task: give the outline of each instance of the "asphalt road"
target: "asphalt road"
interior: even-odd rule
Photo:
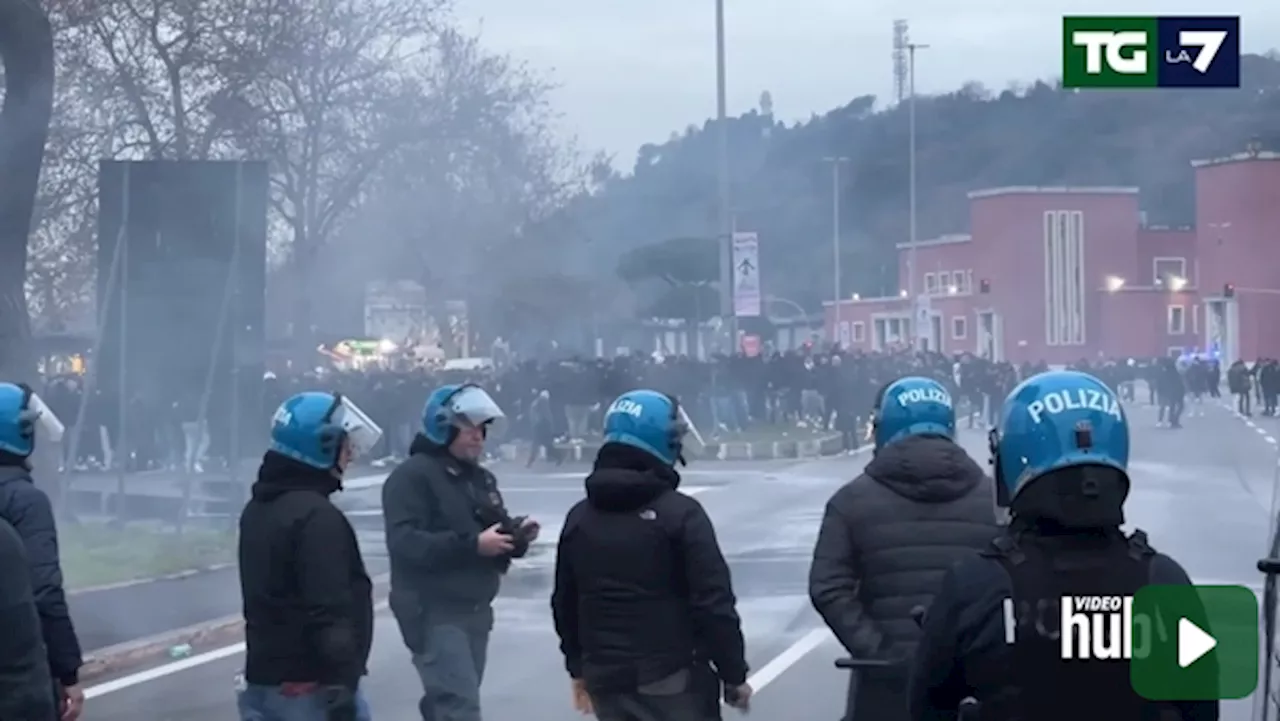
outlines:
[[[707,464],[691,469],[684,484],[708,507],[733,570],[757,689],[753,719],[840,718],[847,678],[831,666],[840,651],[809,606],[805,587],[808,559],[822,507],[832,491],[861,468],[863,457],[746,464]],[[1204,407],[1202,415],[1186,418],[1184,430],[1156,429],[1154,409],[1132,406],[1134,488],[1127,506],[1130,523],[1147,531],[1155,547],[1179,559],[1197,582],[1261,585],[1254,564],[1266,546],[1270,524],[1268,511],[1277,468],[1276,449],[1220,406]],[[495,718],[515,714],[529,721],[558,721],[574,717],[547,606],[549,555],[545,552],[529,560],[509,580],[500,599],[484,692],[487,713]],[[242,660],[234,647],[153,669],[90,688],[85,718],[89,721],[213,721],[234,715],[232,680]],[[366,687],[376,719],[415,720],[419,687],[393,621],[385,614],[380,620]],[[547,538],[552,538],[562,514],[581,493],[580,475],[574,472],[503,476],[504,491],[514,512],[534,514],[547,524]],[[963,432],[962,443],[978,460],[987,457],[981,432]],[[1251,715],[1249,700],[1225,705],[1223,719],[1243,721]]]

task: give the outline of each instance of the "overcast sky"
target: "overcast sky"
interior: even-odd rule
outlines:
[[[1245,52],[1261,52],[1280,45],[1280,3],[1262,0],[1203,2],[1183,0],[1129,0],[1120,7],[1108,0],[829,0],[726,0],[728,101],[730,114],[756,107],[762,90],[771,91],[776,115],[787,123],[832,109],[859,95],[872,94],[887,102],[892,96],[892,22],[896,17],[910,21],[912,40],[932,46],[919,53],[916,84],[921,93],[944,92],[974,79],[997,91],[1014,82],[1059,75],[1062,14],[1240,14]],[[458,0],[457,13],[471,29],[480,29],[488,47],[518,57],[551,76],[560,87],[553,98],[567,132],[576,134],[584,150],[600,149],[615,154],[618,168],[629,171],[640,144],[664,141],[672,132],[703,121],[715,112],[714,0]]]

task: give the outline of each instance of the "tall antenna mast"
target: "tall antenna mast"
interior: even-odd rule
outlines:
[[[893,22],[893,57],[894,91],[895,102],[899,104],[905,100],[908,93],[908,54],[909,34],[908,21],[900,19]]]

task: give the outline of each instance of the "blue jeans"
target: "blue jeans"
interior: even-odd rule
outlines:
[[[240,721],[327,721],[323,697],[318,691],[296,696],[284,696],[281,692],[280,687],[251,684],[236,694]],[[362,693],[358,689],[356,694],[357,714],[357,721],[371,721],[370,710]]]

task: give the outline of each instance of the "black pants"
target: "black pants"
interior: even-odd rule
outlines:
[[[697,668],[690,671],[682,671],[667,678],[626,693],[592,693],[592,703],[598,721],[720,721],[720,684],[709,668]]]
[[[596,718],[600,721],[714,721],[714,717],[706,716],[704,700],[689,690],[672,695],[653,695],[636,692],[601,696],[592,698]]]
[[[907,679],[905,675],[865,674],[853,674],[849,684],[847,705],[844,721],[908,721],[909,717],[907,707]]]
[[[1251,415],[1251,397],[1249,392],[1237,393],[1237,411],[1244,415]]]

